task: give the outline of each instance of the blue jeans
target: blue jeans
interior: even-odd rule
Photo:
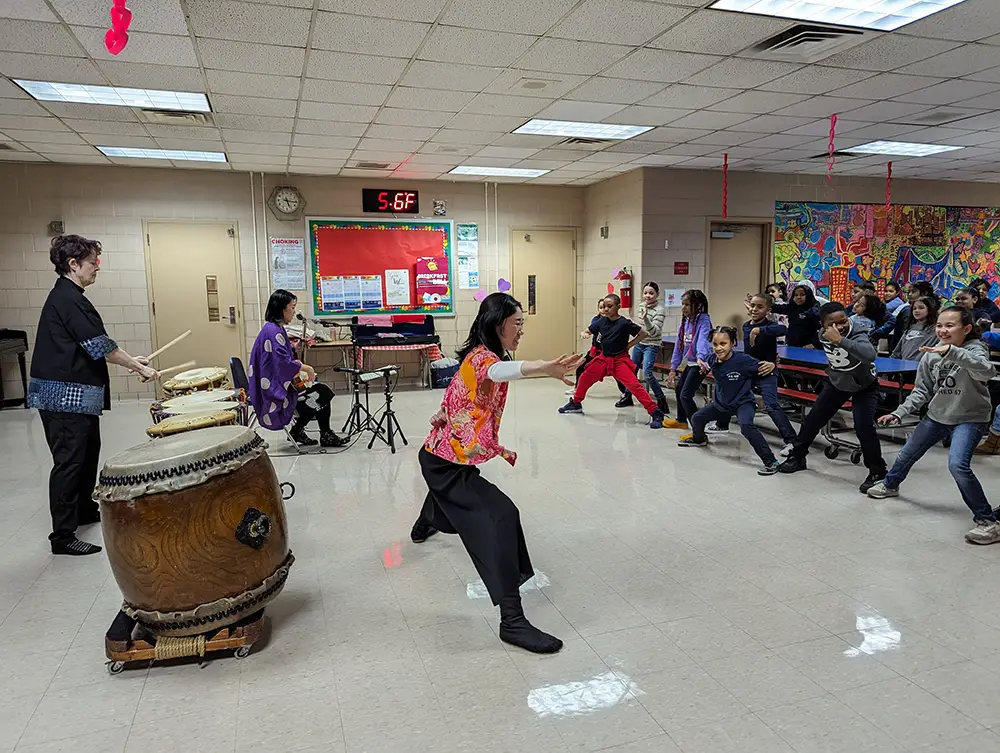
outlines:
[[[658,402],[662,402],[664,395],[663,391],[654,371],[654,365],[660,349],[659,346],[638,344],[633,347],[631,357],[637,371],[641,369],[647,388]],[[627,394],[625,390],[621,390],[623,394]]]
[[[996,434],[1000,434],[1000,408],[995,413],[993,421],[989,431]]]
[[[770,466],[776,462],[775,456],[759,428],[755,425],[754,420],[756,408],[753,402],[740,405],[735,412],[743,435],[749,442],[765,466]],[[705,441],[705,427],[709,421],[715,420],[717,423],[723,420],[728,421],[733,414],[732,410],[727,409],[713,402],[708,404],[697,411],[691,419],[692,436],[695,441]]]
[[[952,426],[939,423],[926,417],[921,420],[897,457],[884,482],[888,488],[897,489],[906,478],[910,469],[929,449],[950,436],[948,468],[956,483],[964,501],[973,513],[974,520],[995,521],[996,517],[981,485],[971,468],[974,451],[987,429],[986,423],[965,423]]]

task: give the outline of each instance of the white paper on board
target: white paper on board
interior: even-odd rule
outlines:
[[[385,281],[386,307],[399,306],[407,306],[411,304],[410,287],[410,275],[408,269],[397,269],[393,270],[385,270]]]

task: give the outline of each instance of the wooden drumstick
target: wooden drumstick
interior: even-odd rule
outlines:
[[[170,367],[164,369],[158,370],[158,374],[162,376],[162,375],[170,373],[177,371],[181,371],[190,367],[195,366],[196,362],[194,361],[190,361],[182,364]]]
[[[169,348],[181,341],[191,334],[193,333],[190,329],[180,335],[161,347],[146,357],[149,360],[151,360],[165,351]]]

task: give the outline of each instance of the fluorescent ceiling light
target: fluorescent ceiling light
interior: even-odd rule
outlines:
[[[922,157],[957,150],[965,148],[961,146],[889,141],[876,141],[854,147],[846,148],[842,151],[851,153],[893,155],[916,157]]]
[[[448,172],[452,174],[499,177],[514,177],[535,178],[550,172],[549,170],[539,169],[514,168],[494,167],[482,167],[467,165],[460,165]]]
[[[205,95],[199,92],[181,92],[157,90],[24,80],[15,79],[15,83],[37,100],[147,108],[153,109],[210,112],[211,108]]]
[[[891,31],[959,4],[965,0],[717,0],[709,9],[740,12],[885,31]]]
[[[182,150],[176,150],[99,146],[95,147],[108,157],[113,157],[186,161],[227,162],[226,153]]]
[[[547,120],[533,119],[512,132],[518,134],[574,137],[583,138],[624,140],[652,130],[653,126],[644,126]]]

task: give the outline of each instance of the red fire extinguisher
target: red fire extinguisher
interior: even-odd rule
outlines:
[[[627,309],[631,309],[632,289],[631,283],[632,277],[629,271],[621,270],[616,278],[619,282],[619,294],[621,301],[621,307]]]

